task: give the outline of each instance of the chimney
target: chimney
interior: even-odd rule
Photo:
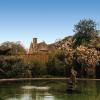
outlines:
[[[37,44],[37,38],[33,38],[33,44]]]

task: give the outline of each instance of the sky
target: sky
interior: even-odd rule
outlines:
[[[32,40],[32,38],[36,37],[38,38],[38,42],[40,42],[44,41],[49,44],[55,42],[56,40],[64,38],[64,37],[73,35],[75,34],[73,31],[75,23],[76,24],[82,19],[88,19],[90,18],[96,21],[97,25],[97,29],[100,29],[100,0],[0,0],[0,45],[2,42],[9,41],[14,42],[21,41],[21,44],[26,47],[24,48],[29,48],[30,43]]]

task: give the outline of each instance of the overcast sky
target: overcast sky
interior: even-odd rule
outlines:
[[[90,18],[96,21],[97,23],[97,29],[100,29],[100,0],[0,0],[0,43],[4,42],[5,41],[21,41],[23,45],[27,48],[28,48],[30,43],[32,40],[32,38],[37,37],[39,42],[43,41],[43,40],[47,43],[53,43],[56,39],[60,39],[66,36],[72,35],[74,34],[73,29],[74,29],[74,25],[81,19],[88,18],[86,19]]]

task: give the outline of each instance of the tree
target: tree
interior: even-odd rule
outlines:
[[[15,42],[17,43],[7,41],[7,42],[2,43],[0,47],[0,54],[4,55],[7,54],[5,55],[10,54],[25,54],[26,52],[25,48],[18,42]]]
[[[74,37],[76,40],[75,45],[80,45],[90,41],[90,39],[91,39],[97,36],[96,26],[96,22],[90,19],[83,19],[85,20],[81,20],[78,22],[79,23],[75,25],[74,30],[75,34]]]
[[[95,76],[96,66],[99,60],[100,60],[100,56],[98,51],[94,48],[92,48],[90,49],[84,46],[80,46],[76,48],[75,52],[75,56],[77,61],[81,66],[81,71],[80,72],[84,74],[85,71],[86,73],[86,75],[91,76],[93,76],[91,77]]]
[[[65,56],[64,51],[63,53],[60,49],[59,51],[56,51],[56,53],[53,53],[49,55],[49,59],[46,65],[47,65],[47,71],[49,75],[58,76],[66,76],[66,69],[65,60]]]
[[[0,55],[8,55],[11,49],[10,48],[6,49],[6,47],[4,50],[0,49]]]

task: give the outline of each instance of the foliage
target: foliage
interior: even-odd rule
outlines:
[[[98,51],[100,51],[100,37],[95,37],[95,38],[90,40],[90,42],[87,46],[90,48],[94,48]]]
[[[15,44],[14,42],[9,42],[9,41],[5,42],[1,44],[0,49],[1,50],[1,55],[3,53],[3,54],[5,53],[5,54],[11,54],[12,55],[12,54],[26,54],[26,51],[25,48],[20,44],[20,42],[16,42]],[[4,52],[4,51],[8,51],[8,52]],[[4,53],[3,52],[4,52]]]
[[[45,75],[46,75],[47,71],[46,73],[46,67],[44,63],[40,61],[32,60],[34,61],[30,61],[28,64],[28,66],[31,71],[32,78],[33,77],[41,77]]]
[[[49,75],[56,76],[66,76],[66,71],[65,58],[65,54],[62,52],[61,51],[57,52],[58,53],[51,55],[53,56],[50,56],[48,61],[47,64],[47,71]]]
[[[86,71],[87,75],[91,76],[89,75],[95,75],[95,72],[96,66],[99,60],[99,52],[94,48],[89,49],[89,48],[82,46],[80,46],[76,48],[75,54],[77,62],[81,65],[82,71]]]
[[[18,78],[19,77],[20,78],[25,77],[23,78],[27,77],[25,78],[32,77],[45,77],[43,76],[47,74],[46,69],[46,67],[44,63],[39,61],[30,60],[30,62],[26,63],[26,61],[25,63],[23,59],[15,58],[8,58],[10,59],[3,57],[4,58],[0,57],[1,58],[0,61],[0,70],[1,74],[0,75],[1,78]]]
[[[12,57],[10,55],[10,58],[6,58],[6,56],[0,56],[0,78],[4,78],[23,77],[38,77],[53,76],[60,77],[69,76],[70,74],[70,68],[74,67],[77,70],[79,78],[81,75],[86,76],[84,75],[91,77],[89,76],[94,76],[97,74],[94,72],[100,73],[100,36],[96,30],[96,24],[93,20],[89,19],[83,19],[85,20],[80,20],[80,22],[79,23],[75,25],[75,30],[74,28],[75,34],[74,36],[65,37],[64,39],[57,42],[51,45],[52,46],[54,47],[54,50],[49,52],[49,59],[47,53],[45,56],[47,62],[47,58],[48,60],[49,61],[45,64],[41,59],[43,58],[44,60],[44,57],[41,58],[40,56],[36,57],[35,56],[38,53],[34,53],[34,57],[33,56],[29,59],[28,54],[27,57],[22,59],[21,57],[18,58],[19,55],[16,57],[13,57],[13,54],[15,56],[17,55],[15,54],[26,54],[26,50],[24,48],[20,43],[8,42],[4,42],[0,47],[0,55],[8,55],[8,54],[12,55]],[[98,73],[98,77],[100,77],[99,75]],[[29,56],[31,56],[30,54]]]
[[[96,26],[96,22],[90,19],[83,19],[85,20],[81,20],[78,22],[79,23],[75,25],[74,30],[75,34],[74,37],[76,41],[74,46],[77,45],[85,44],[86,46],[86,43],[90,41],[90,39],[91,39],[97,36]]]

